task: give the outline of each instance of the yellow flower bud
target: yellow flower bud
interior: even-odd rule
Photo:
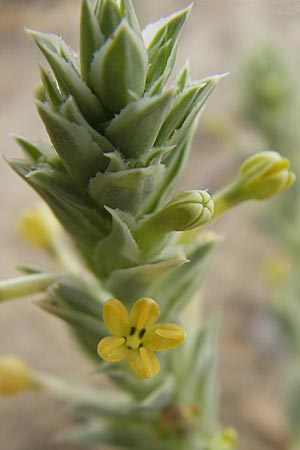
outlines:
[[[290,164],[288,159],[282,157],[279,153],[271,151],[267,151],[255,155],[246,160],[240,169],[239,174],[243,199],[264,199],[276,194],[290,187],[296,177],[289,169]]]
[[[25,212],[21,217],[17,225],[17,229],[24,239],[25,239],[33,245],[45,248],[50,246],[51,244],[56,238],[60,234],[61,230],[59,223],[54,216],[50,210],[45,204],[41,204]]]
[[[0,358],[0,396],[10,395],[18,393],[34,387],[35,385],[35,380],[32,372],[30,368],[22,361],[12,356],[7,356]]]
[[[237,176],[231,183],[219,192],[214,195],[215,211],[215,217],[237,204],[244,201],[254,199],[259,200],[268,198],[281,192],[287,189],[291,186],[295,179],[294,173],[289,170],[289,160],[282,157],[279,153],[272,151],[266,151],[255,155],[247,159],[241,166]]]

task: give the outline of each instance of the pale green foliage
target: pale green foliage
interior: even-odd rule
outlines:
[[[115,445],[132,449],[199,449],[214,450],[217,442],[225,441],[217,423],[217,405],[214,384],[216,349],[216,323],[212,320],[205,328],[197,327],[189,338],[189,346],[165,356],[161,361],[161,372],[152,380],[138,380],[121,362],[112,367],[99,360],[96,351],[98,341],[107,334],[100,314],[103,303],[110,297],[118,297],[128,306],[141,296],[155,298],[160,306],[162,318],[167,321],[180,321],[180,313],[197,291],[218,238],[212,235],[185,242],[181,237],[186,231],[203,225],[212,218],[214,205],[207,191],[183,191],[172,197],[172,192],[186,164],[197,117],[221,77],[215,76],[192,82],[186,64],[171,85],[166,86],[175,61],[179,39],[190,8],[175,13],[146,30],[147,43],[139,26],[131,0],[83,0],[80,29],[79,59],[59,36],[28,30],[47,60],[53,74],[41,68],[41,85],[38,92],[37,108],[53,146],[16,137],[28,159],[11,161],[12,168],[31,185],[46,202],[72,239],[83,261],[90,272],[88,281],[78,275],[56,274],[54,283],[48,283],[45,297],[39,303],[40,307],[67,322],[78,342],[120,388],[128,392],[128,400],[120,405],[117,396],[111,395],[114,404],[108,405],[106,395],[84,396],[84,389],[73,390],[45,378],[40,382],[56,395],[69,397],[79,404],[77,408],[94,416],[92,426],[70,432],[65,438],[71,440]],[[43,279],[43,275],[29,275],[31,268],[25,268],[29,276]],[[174,410],[178,415],[169,420],[167,414]]]

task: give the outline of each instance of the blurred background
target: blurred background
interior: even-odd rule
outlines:
[[[278,323],[270,312],[270,291],[265,282],[265,263],[278,254],[278,247],[269,233],[259,225],[256,216],[264,212],[265,204],[249,203],[234,209],[212,227],[224,237],[210,266],[201,296],[207,311],[217,308],[221,311],[223,319],[221,333],[219,358],[221,419],[225,425],[232,425],[239,431],[239,450],[287,450],[288,426],[285,411],[285,388],[286,378],[283,355],[286,350],[282,343]],[[212,193],[232,176],[241,161],[255,151],[267,149],[269,141],[256,134],[243,116],[242,100],[247,90],[245,71],[247,57],[271,36],[297,72],[300,66],[300,3],[296,0],[196,0],[179,47],[177,69],[189,58],[192,76],[197,79],[216,73],[230,72],[230,76],[221,81],[203,113],[195,139],[191,159],[180,188],[208,188]],[[52,266],[45,256],[22,241],[15,231],[15,224],[21,212],[38,201],[38,197],[6,164],[5,159],[22,155],[10,134],[24,135],[37,140],[48,139],[33,104],[33,93],[39,78],[38,64],[44,62],[33,42],[24,32],[25,27],[61,34],[76,49],[80,0],[0,0],[0,147],[3,158],[0,162],[0,203],[2,207],[0,226],[0,280],[16,275],[16,263]],[[39,310],[30,298],[1,305],[0,320],[0,354],[14,354],[24,358],[39,369],[94,381],[90,366],[73,345],[66,329],[57,319]],[[51,438],[74,420],[63,404],[35,393],[25,393],[14,398],[0,399],[0,450],[73,450],[71,446],[55,444]],[[141,25],[189,4],[184,0],[135,0]],[[281,84],[286,85],[291,81],[282,76]]]

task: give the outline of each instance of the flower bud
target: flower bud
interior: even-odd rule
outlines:
[[[279,153],[272,151],[267,151],[257,154],[247,159],[242,165],[235,180],[214,196],[215,208],[215,216],[216,216],[233,206],[243,201],[254,199],[259,200],[268,198],[281,192],[289,188],[295,179],[294,173],[289,170],[289,160],[283,157]]]
[[[46,205],[41,204],[25,212],[21,217],[17,225],[17,229],[24,239],[36,246],[45,248],[50,247],[52,243],[60,233],[60,226],[58,222],[52,213]]]
[[[240,169],[239,176],[244,199],[264,199],[276,194],[290,187],[296,177],[289,169],[290,164],[288,159],[282,157],[279,153],[271,151],[267,151],[255,155],[246,160]]]
[[[6,356],[1,358],[0,359],[0,396],[10,395],[21,392],[34,387],[35,385],[35,380],[32,372],[30,368],[22,361],[14,357],[10,356]]]
[[[151,216],[136,230],[135,237],[140,246],[150,246],[152,242],[157,242],[159,238],[164,237],[168,234],[177,231],[186,231],[198,227],[211,219],[214,211],[214,204],[208,192],[199,190],[188,190],[177,193],[170,202],[165,205],[162,209]]]
[[[188,190],[177,193],[169,203],[167,203],[163,209],[159,211],[149,219],[148,223],[155,227],[156,231],[165,233],[175,231],[186,231],[197,227],[209,221],[213,215],[214,209],[214,204],[208,192],[199,190]]]

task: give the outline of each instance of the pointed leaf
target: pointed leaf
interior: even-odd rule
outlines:
[[[78,312],[89,315],[92,317],[100,318],[101,312],[102,303],[99,298],[92,294],[91,290],[88,284],[84,282],[73,277],[69,276],[61,279],[56,283],[51,286],[51,295],[61,299],[62,304]]]
[[[90,251],[94,248],[95,242],[101,239],[108,230],[108,222],[89,204],[89,200],[82,197],[68,175],[51,168],[44,165],[38,166],[33,166],[23,161],[14,160],[9,162],[12,168],[41,195],[59,220],[80,247],[82,251],[87,247]]]
[[[165,168],[163,165],[153,165],[146,168],[129,169],[120,172],[108,173],[99,173],[90,181],[88,190],[90,195],[98,205],[102,207],[105,205],[111,208],[125,211],[135,215],[141,215],[145,206],[153,194],[153,191],[158,183],[164,178]]]
[[[106,130],[106,136],[123,152],[126,157],[137,158],[144,154],[154,143],[170,106],[174,93],[174,89],[170,89],[161,95],[150,98],[143,98],[130,104],[125,108],[121,112],[116,118],[112,120],[109,126]]]
[[[176,79],[175,81],[175,85],[177,85],[178,89],[179,93],[180,92],[191,82],[190,77],[189,61],[186,62],[186,63],[178,74]]]
[[[159,262],[148,264],[138,266],[126,269],[122,269],[113,271],[107,280],[106,287],[125,301],[131,302],[135,299],[145,294],[146,290],[153,282],[157,280],[163,275],[172,269],[177,268],[188,261],[181,255],[177,255],[179,256]]]
[[[21,146],[25,153],[31,160],[36,161],[40,160],[41,158],[46,157],[46,158],[50,155],[55,155],[55,153],[53,147],[49,145],[42,142],[38,142],[30,140],[24,137],[15,135],[14,137],[17,143]]]
[[[112,112],[119,112],[132,98],[130,91],[139,96],[143,93],[145,84],[147,61],[147,54],[143,43],[134,33],[124,19],[112,37],[107,39],[106,43],[95,53],[94,61],[91,66],[90,82],[94,92],[98,95],[106,109]]]
[[[175,130],[175,129],[180,127],[184,121],[188,112],[190,112],[190,109],[196,97],[203,88],[204,84],[199,86],[200,85],[191,86],[183,90],[175,99],[172,105],[172,107],[163,124],[160,130],[159,134],[155,143],[158,146],[163,144],[170,136]]]
[[[65,118],[71,122],[75,122],[76,124],[81,125],[87,130],[91,137],[93,141],[99,145],[103,152],[112,152],[117,151],[110,141],[106,138],[98,131],[97,131],[92,127],[89,124],[83,116],[76,103],[72,97],[68,97],[68,98],[63,104],[60,109],[60,114]]]
[[[46,33],[39,33],[31,31],[30,33],[46,58],[52,69],[59,85],[61,89],[66,96],[71,95],[73,96],[82,112],[90,123],[95,124],[107,120],[108,115],[103,108],[100,102],[87,86],[72,65],[56,52],[48,45],[47,37],[48,37]]]
[[[161,159],[168,153],[176,148],[176,146],[167,146],[163,147],[154,147],[150,149],[146,155],[142,159],[143,165],[148,166],[152,164],[159,164],[161,163]]]
[[[200,285],[216,245],[220,240],[217,236],[213,238],[200,240],[193,245],[193,249],[187,252],[189,263],[182,266],[173,271],[169,274],[159,283],[150,290],[150,294],[161,304],[161,320],[172,320],[177,317],[180,312],[186,305],[196,292]]]
[[[125,16],[128,22],[131,27],[139,37],[143,40],[142,34],[136,14],[132,3],[132,0],[121,0],[120,3],[120,10],[122,15]]]
[[[173,68],[175,60],[178,43],[182,28],[186,20],[191,8],[189,7],[158,21],[156,24],[152,24],[144,31],[145,35],[151,35],[152,30],[155,30],[154,34],[147,48],[149,59],[149,71],[147,77],[146,89],[148,90],[163,76],[163,84],[165,83]],[[164,49],[160,51],[157,50],[157,44],[159,41],[159,49]],[[155,47],[156,51],[152,51]]]
[[[118,212],[110,208],[106,208],[110,213],[112,217],[112,230],[110,234],[99,242],[96,247],[93,256],[98,273],[101,273],[101,276],[105,278],[116,268],[121,268],[130,267],[138,262],[140,256],[140,252],[136,242],[135,241],[128,226],[124,221]],[[109,254],[109,258],[105,257]]]
[[[80,61],[81,75],[84,81],[88,83],[89,79],[90,67],[94,52],[98,49],[105,39],[103,35],[100,30],[99,25],[93,10],[90,0],[83,0],[82,3],[81,15],[80,32]]]
[[[98,3],[98,7],[96,10],[96,14],[99,24],[101,32],[107,37],[113,34],[121,20],[121,16],[119,8],[115,0],[102,0]]]
[[[108,161],[105,157],[99,145],[94,142],[85,127],[66,120],[60,115],[53,112],[44,104],[38,104],[38,109],[41,117],[44,123],[55,148],[73,179],[85,185],[99,171],[104,171],[108,164]]]
[[[57,298],[50,298],[37,302],[38,306],[44,310],[60,318],[73,327],[81,333],[89,336],[94,339],[95,345],[95,353],[97,344],[101,338],[105,335],[106,331],[103,323],[99,314],[99,319],[94,318],[86,314],[83,314],[61,306],[57,306]]]
[[[65,101],[65,97],[60,93],[56,84],[52,78],[49,73],[48,73],[42,68],[40,68],[41,79],[43,84],[47,101],[49,102],[54,110],[58,110],[61,104]]]
[[[169,142],[171,144],[176,144],[181,140],[179,139],[184,139],[187,133],[191,128],[198,114],[204,106],[208,98],[215,88],[220,79],[225,75],[216,75],[200,81],[204,83],[201,87],[191,105],[189,113],[172,136]]]

